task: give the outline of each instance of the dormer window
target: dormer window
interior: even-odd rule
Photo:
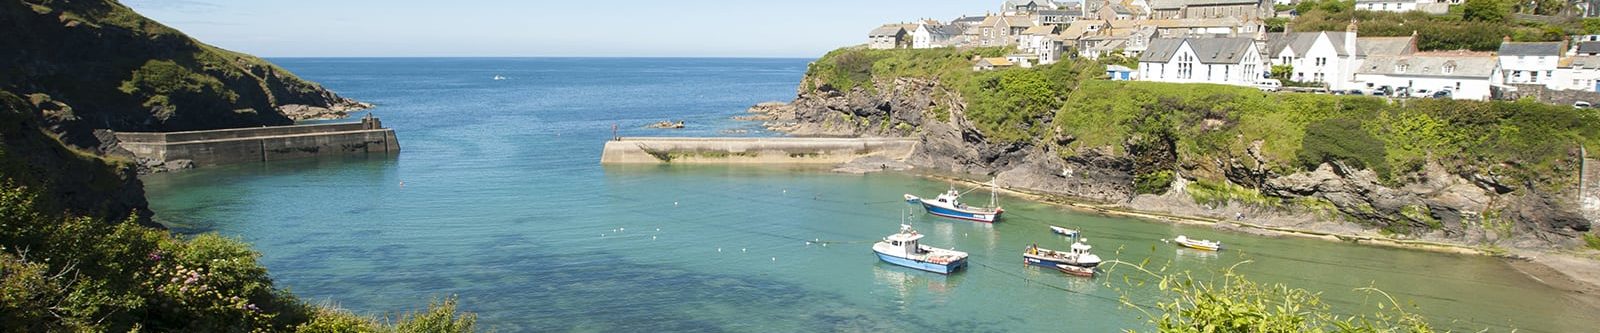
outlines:
[[[1453,74],[1455,69],[1455,65],[1447,65],[1442,68],[1442,73],[1445,74]]]
[[[1405,73],[1409,68],[1408,64],[1402,63],[1397,63],[1394,67],[1394,71],[1397,73]]]

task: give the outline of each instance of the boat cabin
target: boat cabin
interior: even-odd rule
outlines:
[[[925,236],[914,230],[908,225],[902,225],[901,232],[886,237],[885,240],[893,248],[901,250],[906,256],[919,255],[927,252],[919,245],[919,240]]]
[[[1081,242],[1077,242],[1072,244],[1070,248],[1071,253],[1075,255],[1082,256],[1089,255],[1091,250],[1092,246],[1086,244]]]

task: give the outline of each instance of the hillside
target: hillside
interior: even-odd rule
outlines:
[[[42,125],[70,145],[101,151],[104,142],[95,136],[95,129],[127,131],[173,131],[290,124],[294,119],[340,117],[342,112],[363,107],[258,58],[203,44],[171,28],[148,19],[113,0],[0,0],[0,28],[9,37],[0,39],[0,57],[0,89],[24,97],[42,111]]]
[[[925,141],[911,162],[926,170],[995,177],[1005,186],[1148,211],[1223,219],[1242,218],[1251,223],[1316,231],[1371,234],[1376,237],[1443,241],[1487,248],[1569,248],[1581,245],[1592,225],[1579,208],[1579,174],[1584,149],[1600,149],[1600,112],[1537,103],[1418,100],[1391,102],[1374,97],[1263,93],[1247,87],[1101,81],[1103,64],[1085,61],[989,72],[971,72],[969,58],[999,50],[870,50],[851,48],[836,51],[813,63],[793,104],[774,109],[774,128],[798,135],[909,136]]]

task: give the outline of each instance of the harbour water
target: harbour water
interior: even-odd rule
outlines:
[[[332,302],[368,315],[416,309],[431,297],[454,295],[486,325],[504,331],[1050,331],[1105,332],[1149,326],[1117,300],[1126,270],[1091,280],[1022,265],[1021,250],[1029,244],[1065,250],[1067,242],[1047,229],[1048,224],[1080,228],[1102,257],[1204,272],[1251,260],[1239,270],[1255,279],[1319,291],[1337,308],[1354,308],[1379,301],[1353,289],[1372,286],[1393,294],[1442,327],[1468,331],[1572,332],[1590,330],[1595,311],[1491,258],[1379,248],[1313,240],[1269,238],[1118,217],[1105,217],[1004,197],[1005,221],[995,225],[940,219],[916,212],[911,220],[928,244],[971,253],[969,269],[947,277],[879,263],[869,243],[898,230],[906,193],[933,195],[950,185],[904,174],[845,175],[814,169],[772,167],[668,166],[601,167],[598,154],[617,123],[623,136],[773,135],[730,118],[756,102],[791,99],[807,59],[274,59],[278,64],[347,96],[379,105],[373,112],[397,131],[406,148],[396,157],[342,157],[211,168],[144,178],[157,219],[183,233],[215,232],[252,242],[278,283],[307,300]],[[1157,240],[1179,235],[1223,241],[1231,250],[1215,254],[1183,250]],[[647,124],[667,119],[687,121],[683,130],[644,129]],[[1151,302],[1150,292],[1134,290],[1134,302]]]

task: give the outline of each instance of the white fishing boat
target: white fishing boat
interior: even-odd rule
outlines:
[[[1206,240],[1199,240],[1191,239],[1183,235],[1179,235],[1172,241],[1180,246],[1201,250],[1214,251],[1220,251],[1223,246],[1221,242]]]
[[[1026,264],[1050,268],[1060,268],[1066,266],[1073,266],[1091,268],[1098,266],[1102,261],[1100,257],[1091,253],[1092,246],[1080,241],[1072,244],[1068,252],[1057,251],[1041,248],[1036,245],[1031,245],[1024,250],[1024,258]]]
[[[507,78],[503,76],[499,75],[495,75],[492,79],[497,81],[502,80],[506,80]]]
[[[987,223],[995,223],[1005,211],[999,206],[994,188],[994,181],[985,184],[991,187],[991,200],[987,206],[979,207],[971,206],[958,200],[964,193],[958,191],[953,187],[945,193],[939,195],[933,199],[926,199],[910,194],[905,194],[904,199],[913,204],[919,204],[930,214],[943,217]]]
[[[967,262],[968,254],[964,252],[922,245],[919,241],[925,236],[912,229],[910,225],[902,224],[899,232],[890,235],[873,245],[873,250],[880,260],[892,264],[942,274],[949,274],[965,266]]]

